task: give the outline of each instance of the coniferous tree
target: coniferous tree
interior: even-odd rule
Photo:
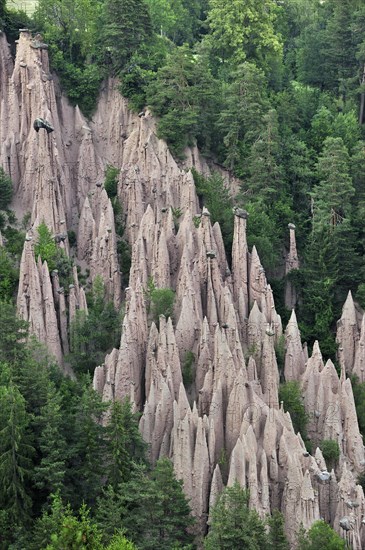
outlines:
[[[323,150],[318,160],[317,167],[317,171],[319,182],[314,188],[312,193],[313,205],[313,229],[316,231],[326,227],[334,230],[344,219],[349,217],[351,212],[351,201],[354,191],[349,171],[349,158],[347,150],[341,138],[334,138],[330,137],[325,140]]]
[[[251,63],[245,62],[232,72],[230,76],[230,82],[223,90],[225,97],[225,102],[220,113],[217,124],[218,129],[222,136],[224,147],[224,156],[223,160],[226,167],[236,171],[237,175],[243,175],[243,156],[250,146],[259,135],[262,128],[262,118],[269,108],[264,73]]]
[[[211,520],[209,532],[204,542],[204,548],[207,550],[232,550],[245,548],[249,548],[253,550],[263,550],[268,547],[268,540],[264,524],[259,517],[256,511],[249,508],[249,496],[248,492],[241,488],[237,482],[234,485],[225,489],[211,512]]]
[[[339,536],[323,519],[315,522],[307,532],[301,532],[299,535],[298,545],[297,546],[298,550],[317,550],[321,548],[328,550],[344,550],[348,547],[346,541]]]
[[[62,430],[63,426],[62,403],[61,395],[56,391],[55,387],[51,384],[47,398],[47,403],[42,407],[38,421],[41,429],[41,433],[39,439],[39,445],[41,453],[41,457],[39,465],[35,468],[35,472],[34,476],[37,487],[46,492],[47,496],[58,491],[62,490],[66,471],[66,461],[68,454],[66,443]]]
[[[5,210],[10,203],[12,199],[13,189],[12,182],[9,176],[7,175],[2,167],[0,167],[0,210]],[[4,7],[3,9],[0,2],[0,24],[2,17],[2,10],[4,16]]]
[[[282,514],[276,509],[272,511],[272,515],[268,518],[267,522],[269,526],[269,548],[277,550],[290,550],[290,546],[287,538],[285,532],[285,527],[284,518]]]
[[[7,515],[8,520],[14,529],[27,523],[30,517],[32,502],[29,492],[32,467],[32,459],[34,451],[28,431],[29,421],[25,406],[25,400],[12,380],[10,371],[8,371],[8,382],[0,387],[0,503],[0,507]]]
[[[110,536],[118,529],[122,528],[126,533],[127,538],[136,543],[141,550],[168,550],[172,548],[187,547],[194,541],[188,530],[194,523],[187,500],[183,493],[181,481],[176,480],[171,462],[167,459],[161,459],[157,463],[155,468],[149,475],[143,467],[135,468],[130,481],[120,484],[116,491],[110,486],[99,500],[97,513],[98,523],[103,533]]]
[[[106,0],[104,5],[103,24],[101,34],[103,55],[105,60],[109,62],[114,73],[121,71],[137,48],[149,39],[152,33],[152,26],[148,8],[144,0]]]
[[[106,433],[107,444],[109,448],[109,465],[107,469],[107,482],[116,490],[119,484],[129,480],[135,464],[145,462],[146,445],[143,440],[139,431],[137,414],[133,413],[130,402],[126,399],[121,404],[118,400],[114,401],[111,407],[110,418],[107,426]]]
[[[262,122],[263,126],[262,131],[251,147],[250,155],[248,161],[248,168],[249,176],[247,182],[247,186],[251,195],[259,197],[260,199],[271,204],[275,202],[279,197],[283,196],[284,173],[279,159],[280,145],[279,132],[277,114],[275,110],[270,110],[263,118]]]
[[[105,449],[105,429],[101,423],[102,417],[106,410],[106,404],[102,402],[101,396],[90,387],[90,379],[86,378],[83,384],[81,396],[75,399],[74,408],[72,415],[74,424],[71,435],[68,466],[65,479],[66,495],[74,506],[78,507],[83,502],[92,506],[96,501],[97,496],[101,493],[103,484]]]

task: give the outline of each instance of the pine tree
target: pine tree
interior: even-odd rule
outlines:
[[[12,363],[19,361],[20,365],[26,354],[26,348],[24,344],[24,340],[27,336],[28,330],[28,324],[26,321],[18,319],[16,315],[16,310],[14,305],[5,301],[0,301],[0,356],[2,361]]]
[[[356,1],[352,0],[331,0],[330,4],[333,10],[332,16],[328,20],[327,27],[325,33],[326,38],[325,57],[325,71],[327,84],[330,89],[338,91],[341,93],[343,100],[346,100],[348,95],[347,88],[352,84],[351,80],[356,79],[357,73],[357,63],[355,55],[356,49],[352,29],[353,17],[356,7]]]
[[[348,547],[346,541],[339,536],[323,519],[319,521],[316,521],[306,533],[300,532],[297,548],[299,550],[317,550],[322,548],[328,550],[344,550]]]
[[[11,178],[5,173],[4,168],[0,167],[0,210],[5,210],[9,205],[12,199],[13,188]],[[2,8],[0,1],[0,23],[1,25],[1,20],[4,13],[4,8]]]
[[[188,503],[182,489],[182,483],[175,478],[171,462],[167,459],[162,459],[157,462],[155,469],[149,474],[144,467],[140,466],[135,468],[128,482],[120,484],[116,492],[110,485],[98,502],[97,518],[99,526],[103,533],[111,537],[116,530],[121,528],[125,531],[127,538],[132,540],[140,550],[168,550],[187,546],[194,540],[188,530],[194,523]]]
[[[138,415],[132,412],[130,401],[126,399],[121,403],[118,401],[114,401],[111,407],[110,417],[106,432],[106,438],[108,442],[109,452],[109,465],[107,469],[107,473],[108,483],[116,490],[120,483],[128,481],[130,477],[135,464],[145,462],[146,445],[141,437],[138,426]]]
[[[280,151],[280,144],[277,112],[273,109],[263,116],[263,127],[259,137],[255,141],[252,145],[248,162],[249,177],[246,183],[251,195],[259,197],[264,201],[273,202],[283,195],[284,173],[280,163],[279,153]]]
[[[90,505],[94,504],[102,489],[102,479],[104,474],[105,448],[105,429],[101,422],[103,416],[106,410],[106,404],[102,402],[100,395],[91,388],[90,380],[87,376],[83,383],[81,396],[75,400],[72,416],[74,423],[72,429],[69,452],[70,456],[65,481],[66,494],[74,506],[78,507],[83,502]]]
[[[60,395],[51,384],[46,405],[42,406],[40,416],[37,420],[41,429],[41,433],[39,439],[39,443],[41,454],[40,464],[35,469],[35,473],[34,477],[38,488],[46,491],[48,495],[53,494],[62,489],[66,470],[66,461],[68,454],[65,439],[62,432],[63,424],[62,403]]]
[[[351,199],[354,194],[354,190],[349,171],[349,158],[347,150],[341,138],[335,138],[329,137],[324,142],[323,150],[318,160],[317,167],[317,172],[319,183],[315,186],[311,195],[313,200],[313,226],[314,232],[324,227],[328,227],[332,230],[346,218],[350,216],[351,210]]]
[[[19,390],[12,380],[9,370],[7,386],[0,386],[0,504],[0,508],[7,513],[8,520],[13,527],[19,526],[29,521],[32,503],[29,493],[29,488],[32,471],[32,457],[34,451],[28,431],[29,418],[26,412],[25,401]]]
[[[253,550],[265,550],[268,546],[268,539],[265,530],[265,526],[263,521],[261,521],[256,511],[249,508],[249,493],[240,487],[237,482],[234,485],[225,489],[211,512],[211,522],[209,532],[204,542],[204,548],[207,550],[232,550],[246,548]]]
[[[290,546],[285,533],[285,525],[283,515],[276,509],[272,511],[272,515],[268,518],[267,522],[270,528],[269,533],[269,548],[272,548],[276,550],[290,550]]]
[[[243,153],[247,151],[254,141],[260,134],[263,116],[269,109],[264,73],[251,63],[245,62],[230,73],[230,83],[223,90],[225,101],[217,122],[217,129],[221,133],[225,147],[223,160],[226,167],[235,171],[238,176],[244,174]]]
[[[102,46],[105,53],[106,51],[106,59],[111,65],[112,70],[117,73],[124,67],[132,55],[138,48],[143,43],[148,40],[152,32],[152,26],[147,6],[143,0],[106,0],[104,7],[104,22],[101,34],[103,43]]]

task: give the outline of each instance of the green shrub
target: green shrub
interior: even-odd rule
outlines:
[[[356,410],[359,426],[360,431],[363,436],[365,435],[365,382],[360,383],[358,377],[354,374],[351,379]]]
[[[339,460],[340,454],[340,450],[338,442],[335,440],[330,439],[328,440],[322,440],[319,444],[319,448],[321,449],[323,456],[326,461],[328,467],[333,468]]]
[[[35,247],[35,256],[37,260],[40,255],[42,262],[47,261],[48,268],[50,272],[53,270],[58,270],[59,277],[61,286],[66,286],[71,283],[72,261],[66,254],[63,249],[59,248],[56,244],[52,235],[46,224],[43,221],[37,229],[38,233],[38,238]]]
[[[121,327],[121,313],[116,310],[112,302],[107,301],[105,287],[101,276],[95,277],[91,292],[87,294],[88,310],[88,315],[82,310],[78,310],[75,317],[71,323],[70,329],[71,345],[71,352],[68,359],[75,372],[79,374],[88,372],[93,373],[96,366],[103,363],[106,353],[110,352],[113,347],[118,347],[120,339]]]
[[[298,381],[288,381],[280,386],[279,391],[279,400],[283,402],[285,412],[289,411],[295,432],[300,432],[303,439],[306,439],[307,435],[307,425],[309,419],[304,406],[300,385]]]
[[[12,199],[13,190],[11,178],[7,175],[2,167],[0,167],[0,210],[6,210],[9,205]]]
[[[73,230],[69,230],[68,233],[68,239],[70,247],[75,247],[77,243],[77,239],[76,232]]]
[[[187,388],[191,386],[194,380],[194,368],[195,356],[193,352],[188,350],[185,354],[182,366],[182,374],[184,386],[187,387]]]
[[[3,234],[6,239],[7,245],[6,243],[6,248],[8,252],[20,258],[23,250],[25,235],[25,233],[16,229],[12,227],[8,226],[7,228],[2,231]]]
[[[0,247],[0,300],[11,300],[14,294],[18,280],[18,272],[16,268],[15,270],[14,263],[9,254],[4,247]]]
[[[159,289],[155,288],[151,290],[150,297],[150,310],[153,319],[156,324],[158,324],[160,315],[163,315],[167,318],[172,317],[174,304],[175,294],[173,290],[168,288],[163,288]]]
[[[105,177],[104,186],[109,198],[112,199],[116,197],[117,197],[117,193],[118,179],[120,170],[112,165],[108,165],[105,172]]]

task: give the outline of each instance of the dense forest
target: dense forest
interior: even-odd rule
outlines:
[[[318,338],[324,356],[336,361],[335,328],[349,289],[360,306],[365,307],[364,257],[365,165],[365,4],[359,0],[93,0],[40,0],[32,18],[6,7],[5,0],[0,0],[0,24],[13,48],[20,26],[39,32],[49,47],[50,61],[70,102],[91,119],[103,80],[117,77],[121,94],[128,98],[130,108],[139,113],[149,109],[158,121],[158,136],[166,141],[176,160],[183,161],[186,147],[196,144],[211,165],[223,168],[240,181],[238,196],[232,198],[218,172],[207,178],[195,171],[194,180],[199,198],[220,225],[228,258],[232,245],[234,204],[249,212],[248,245],[255,244],[274,291],[277,308],[285,324],[291,316],[284,303],[284,288],[288,277],[298,295],[297,314],[302,337],[311,347]],[[236,485],[225,490],[210,515],[210,530],[202,542],[182,489],[167,458],[159,460],[154,468],[148,463],[146,446],[138,430],[139,415],[128,402],[105,403],[91,387],[92,372],[119,339],[121,315],[105,298],[102,280],[96,280],[88,293],[89,317],[78,315],[72,328],[73,350],[68,359],[77,377],[65,378],[40,343],[27,338],[28,325],[16,317],[15,305],[20,261],[26,226],[15,228],[11,179],[0,169],[0,228],[6,243],[0,250],[0,549],[148,549],[289,548],[279,511],[263,521],[248,505],[248,493]],[[36,253],[67,282],[72,267],[68,258],[56,246],[46,225],[39,228]],[[345,548],[345,542],[324,522],[316,522],[308,532],[299,531],[297,549]],[[297,386],[283,386],[281,396],[305,438],[305,416]],[[300,267],[285,276],[285,252],[288,248],[288,223],[295,223]],[[151,282],[149,293],[152,315],[168,314],[173,296],[159,294]],[[115,170],[107,168],[105,185],[118,221]],[[120,226],[119,253],[124,257],[123,283],[127,286],[130,251]],[[360,427],[365,433],[365,415],[362,404],[365,388],[354,380]]]

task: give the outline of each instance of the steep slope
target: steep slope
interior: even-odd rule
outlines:
[[[351,384],[344,371],[362,373],[363,321],[361,329],[351,296],[346,303],[338,335],[344,358],[340,379],[331,361],[324,365],[317,344],[309,360],[302,345],[294,311],[286,330],[285,378],[301,382],[306,409],[310,416],[309,434],[314,448],[311,456],[278,400],[279,374],[275,350],[284,330],[256,248],[249,252],[246,238],[247,212],[236,208],[231,262],[226,256],[219,224],[212,225],[207,209],[200,210],[189,165],[206,174],[210,169],[194,149],[188,151],[184,168],[176,163],[164,142],[157,138],[154,121],[148,112],[139,117],[129,111],[113,80],[104,85],[94,119],[87,123],[77,108],[72,108],[60,93],[56,79],[49,73],[47,47],[25,30],[21,32],[14,65],[4,36],[0,35],[0,162],[13,178],[15,193],[14,209],[19,217],[31,211],[31,221],[22,256],[18,300],[18,313],[30,322],[31,331],[43,342],[61,363],[68,349],[68,326],[77,308],[87,310],[85,295],[74,268],[72,285],[61,289],[58,274],[34,258],[35,229],[44,220],[68,255],[68,229],[77,232],[77,261],[83,266],[89,266],[91,279],[101,274],[110,297],[118,308],[125,296],[125,313],[119,350],[115,348],[95,370],[94,386],[106,400],[128,397],[141,412],[140,430],[149,444],[151,461],[169,455],[204,533],[211,508],[223,486],[238,481],[250,490],[250,503],[263,516],[275,508],[282,510],[291,543],[302,522],[306,528],[322,516],[357,549],[365,546],[365,501],[362,489],[355,481],[365,464],[364,449],[357,422]],[[113,209],[102,183],[107,163],[120,168],[118,195],[123,205],[127,237],[132,247],[132,263],[128,287],[122,295]],[[172,288],[176,294],[173,319],[151,322],[146,295],[147,282],[152,278],[157,288]],[[316,446],[322,439],[337,439],[341,454],[337,468],[328,473],[322,453]],[[291,242],[286,268],[287,272],[298,266],[293,225],[289,227]],[[184,365],[193,352],[193,381],[186,388],[183,383]],[[33,121],[40,117],[51,123],[54,132],[34,131]],[[293,306],[295,299],[289,287],[286,302]],[[172,209],[182,211],[177,228]]]

